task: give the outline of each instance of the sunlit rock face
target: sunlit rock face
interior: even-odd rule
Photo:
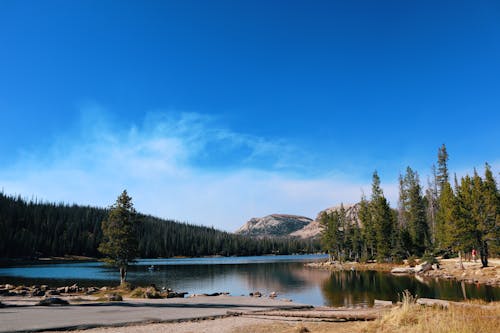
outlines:
[[[305,227],[305,226],[310,224],[313,220],[309,218],[301,216],[281,214],[273,214],[259,218],[252,218],[236,231],[237,234],[259,237],[279,237],[290,236],[290,234]]]

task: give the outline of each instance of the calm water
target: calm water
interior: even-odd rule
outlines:
[[[459,283],[450,281],[422,280],[407,276],[401,277],[379,272],[331,272],[306,268],[303,263],[326,258],[316,255],[286,256],[170,259],[142,259],[129,268],[128,280],[135,285],[145,285],[154,284],[171,288],[177,291],[185,291],[191,294],[196,293],[229,292],[233,295],[244,295],[257,290],[264,293],[277,291],[281,297],[308,304],[337,306],[350,305],[372,305],[374,299],[398,301],[398,294],[407,289],[421,297],[462,300],[465,292],[466,298],[477,298],[489,301],[500,300],[500,288]],[[117,270],[106,266],[98,262],[67,262],[61,263],[26,265],[0,268],[0,283],[27,284],[48,284],[52,286],[70,285],[76,283],[82,286],[100,286],[117,284],[119,277]],[[156,266],[154,271],[147,270],[150,265]]]

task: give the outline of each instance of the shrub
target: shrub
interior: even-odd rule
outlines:
[[[433,264],[439,264],[439,261],[435,258],[433,254],[429,253],[426,252],[421,258],[421,262],[426,262],[432,265]]]
[[[416,256],[412,255],[413,256],[408,257],[407,262],[410,267],[415,267],[417,263],[416,260],[417,259]]]

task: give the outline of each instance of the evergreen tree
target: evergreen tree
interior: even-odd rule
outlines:
[[[343,239],[343,226],[345,218],[345,213],[342,208],[340,212],[336,210],[329,213],[325,212],[324,211],[320,217],[321,233],[321,241],[324,249],[328,252],[329,256],[329,260],[332,261],[336,258],[340,261],[341,259],[341,252],[344,248]]]
[[[358,216],[361,226],[361,235],[363,242],[363,251],[362,256],[367,259],[374,256],[376,247],[376,237],[374,228],[373,223],[371,211],[370,204],[366,199],[365,195],[362,195]]]
[[[438,149],[438,169],[436,177],[436,181],[438,189],[438,195],[440,195],[446,183],[449,183],[449,181],[448,164],[447,166],[449,156],[448,155],[445,144],[441,144],[443,145]]]
[[[490,167],[486,162],[484,181],[477,175],[477,172],[474,173],[472,188],[473,208],[473,214],[476,221],[476,245],[479,249],[480,256],[483,267],[487,267],[490,249],[490,245],[497,246],[500,239],[500,195]]]
[[[422,255],[429,244],[429,236],[425,208],[421,187],[419,181],[418,173],[413,171],[409,166],[404,179],[406,216],[408,231],[410,237],[412,249],[411,254]]]
[[[372,219],[377,245],[376,247],[377,251],[377,261],[387,261],[391,254],[393,246],[393,216],[391,210],[380,186],[380,179],[376,171],[375,171],[373,175],[372,191],[371,210]]]
[[[429,228],[430,240],[431,245],[434,245],[436,241],[435,234],[436,236],[436,217],[438,209],[438,192],[436,178],[436,172],[434,164],[432,170],[432,180],[428,179],[428,186],[425,192],[425,196],[426,214]]]
[[[436,244],[439,250],[444,251],[451,249],[453,240],[451,236],[456,210],[454,193],[449,182],[448,165],[447,167],[448,159],[448,153],[444,144],[438,149],[438,168],[436,176],[436,183],[438,192],[438,196],[436,218],[436,232],[435,236]]]
[[[120,272],[120,283],[123,284],[126,282],[127,267],[139,255],[136,222],[136,212],[133,207],[132,198],[128,195],[125,189],[111,208],[107,219],[102,222],[103,240],[99,247],[99,251],[106,256],[105,261],[119,268]]]
[[[454,218],[448,229],[448,243],[454,251],[468,253],[475,247],[475,241],[477,237],[476,232],[479,212],[476,210],[481,206],[480,197],[474,188],[473,179],[468,175],[467,175],[461,179],[461,182],[456,184],[456,194],[454,202]]]

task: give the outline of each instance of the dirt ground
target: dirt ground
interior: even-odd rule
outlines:
[[[81,331],[73,331],[79,333],[155,333],[160,332],[165,333],[169,332],[176,333],[301,333],[310,332],[325,333],[329,332],[344,333],[349,333],[362,332],[363,328],[367,326],[367,322],[323,322],[301,321],[289,321],[281,319],[267,319],[247,317],[231,317],[219,319],[176,323],[154,324],[149,324],[133,326],[110,328],[99,328]]]
[[[500,258],[495,258],[489,259],[488,267],[482,268],[479,260],[476,262],[470,261],[463,261],[464,269],[460,268],[459,259],[455,258],[451,259],[440,259],[440,270],[431,270],[423,274],[423,276],[436,278],[453,279],[467,282],[500,286]]]

